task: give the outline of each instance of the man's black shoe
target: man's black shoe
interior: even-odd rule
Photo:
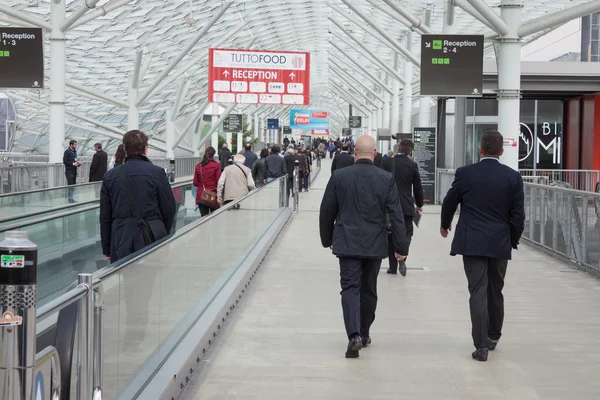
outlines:
[[[362,337],[362,344],[363,348],[369,347],[368,346],[370,343],[371,345],[371,338],[369,336],[366,336]]]
[[[359,335],[354,335],[349,341],[347,350],[345,354],[346,359],[347,358],[358,358],[359,356],[359,350],[363,348],[362,339]]]
[[[389,274],[397,274],[397,271],[396,270],[388,269],[387,272]]]
[[[488,349],[486,348],[480,348],[475,351],[472,354],[473,359],[484,362],[487,361],[488,357]]]
[[[68,203],[73,204],[71,203],[76,203],[76,200],[72,199],[68,199]]]
[[[407,267],[405,263],[405,261],[399,261],[399,266],[398,264],[399,271],[402,276],[406,276],[407,272]]]
[[[491,351],[495,350],[496,347],[499,341],[500,340],[495,340],[488,338],[488,344],[487,348]]]

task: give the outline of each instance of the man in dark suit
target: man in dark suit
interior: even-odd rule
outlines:
[[[488,350],[494,350],[501,336],[504,314],[504,302],[502,291],[508,262],[511,258],[512,249],[517,249],[525,225],[523,181],[518,172],[500,163],[499,158],[503,153],[503,137],[498,131],[488,131],[483,135],[479,152],[482,158],[479,163],[460,168],[456,172],[454,181],[443,202],[441,218],[441,234],[445,239],[451,229],[452,220],[459,203],[461,207],[460,217],[451,247],[451,255],[462,255],[470,296],[470,309],[472,325],[472,335],[476,349],[471,356],[478,361],[486,361],[488,357]]]
[[[256,161],[257,161],[258,157],[252,150],[252,146],[250,143],[246,143],[243,151],[240,152],[240,154],[244,155],[245,159],[244,165],[250,169],[252,169],[252,167]]]
[[[299,169],[298,182],[299,192],[302,192],[304,174],[308,172],[308,167],[305,155],[297,152],[297,151],[290,147],[286,151],[284,159],[285,160],[286,168],[289,177],[288,192],[288,197],[290,196],[293,186],[293,176],[295,164],[295,160],[299,162]]]
[[[413,142],[408,139],[404,139],[400,143],[395,145],[395,150],[396,156],[389,159],[383,168],[394,175],[403,212],[409,246],[413,235],[413,219],[416,213],[422,211],[424,199],[422,186],[418,166],[414,161],[409,158],[412,153],[414,146]],[[395,257],[395,253],[392,240],[390,240],[389,255],[388,253],[389,265],[388,274],[396,274],[399,269],[401,276],[406,276],[407,269],[405,261],[398,262]]]
[[[229,164],[228,163],[231,158],[232,154],[227,145],[225,142],[222,146],[221,150],[219,152],[219,161],[221,168],[222,172]]]
[[[102,181],[107,170],[108,164],[108,160],[107,153],[102,150],[102,143],[97,143],[93,146],[96,152],[93,156],[90,168],[89,182],[97,182]]]
[[[381,165],[383,157],[382,153],[378,152],[377,152],[375,157],[373,161],[374,165],[378,167],[378,168],[382,166]]]
[[[333,160],[331,168],[332,175],[335,170],[350,166],[354,164],[354,158],[348,153],[349,149],[349,144],[345,143],[347,144],[342,145],[342,149],[341,153],[336,156]]]
[[[392,175],[374,166],[373,161],[376,154],[375,139],[369,136],[361,136],[356,143],[355,150],[356,162],[351,166],[335,171],[329,181],[321,203],[319,221],[321,242],[324,247],[331,247],[334,255],[338,257],[340,266],[342,306],[346,331],[349,341],[345,358],[358,358],[360,349],[371,342],[369,330],[374,320],[377,303],[377,279],[382,260],[387,257],[387,244],[386,215],[391,223],[393,240],[397,258],[402,261],[408,254],[408,247],[402,212],[400,207],[397,190]]]
[[[77,168],[81,167],[82,164],[78,161],[77,154],[77,140],[70,140],[69,144],[69,148],[65,150],[63,157],[63,163],[65,166],[65,174],[67,185],[71,186],[76,184],[77,176]],[[73,189],[71,188],[67,191],[68,203],[74,203],[75,201],[73,197]]]

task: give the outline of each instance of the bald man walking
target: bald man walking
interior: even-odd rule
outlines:
[[[359,358],[359,350],[371,343],[370,328],[374,320],[377,303],[377,279],[382,260],[388,256],[388,239],[386,225],[387,218],[391,221],[393,246],[398,260],[403,261],[408,254],[408,241],[397,189],[393,175],[375,166],[373,161],[377,153],[375,141],[371,136],[362,136],[356,141],[354,165],[334,171],[327,186],[320,208],[320,235],[323,247],[332,247],[333,253],[339,258],[342,306],[346,331],[349,341],[345,358]]]

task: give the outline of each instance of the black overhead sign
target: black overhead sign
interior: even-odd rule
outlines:
[[[347,137],[352,135],[351,129],[349,128],[342,128],[342,135],[343,137]]]
[[[483,62],[484,36],[480,35],[422,35],[421,48],[421,82],[420,91],[421,95],[454,97],[455,96],[481,96],[483,83]]]
[[[242,114],[229,114],[225,119],[223,123],[223,131],[232,133],[235,132],[241,132],[242,130]]]
[[[351,116],[349,122],[349,127],[352,129],[357,128],[361,128],[362,126],[362,117],[360,116]]]
[[[283,126],[283,134],[286,135],[291,135],[292,133],[292,129],[288,126]]]
[[[413,152],[414,159],[418,166],[424,194],[424,202],[427,204],[435,204],[436,180],[436,129],[432,127],[414,127],[414,140],[415,148]]]
[[[44,85],[44,66],[43,43],[43,34],[41,28],[16,28],[0,27],[0,88],[23,88],[30,89],[34,88],[41,89]]]

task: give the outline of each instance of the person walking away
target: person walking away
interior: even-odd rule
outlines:
[[[472,335],[475,349],[471,356],[477,361],[487,361],[488,351],[495,349],[501,336],[504,317],[504,299],[502,293],[508,262],[511,258],[512,249],[517,249],[524,227],[525,220],[523,182],[519,173],[507,166],[500,164],[499,159],[503,153],[503,136],[497,131],[492,130],[485,133],[481,139],[479,152],[481,156],[480,162],[457,169],[454,181],[442,203],[440,236],[446,238],[451,230],[453,217],[460,203],[461,209],[459,219],[451,248],[451,255],[462,255],[470,296],[469,302],[472,326]]]
[[[251,169],[253,178],[255,183],[256,187],[261,187],[267,184],[267,174],[265,160],[269,156],[269,152],[266,148],[260,151],[260,157],[253,165]]]
[[[69,146],[65,151],[63,157],[63,163],[65,166],[65,174],[67,185],[71,186],[76,184],[77,176],[77,170],[82,164],[78,162],[77,155],[77,140],[70,140]],[[73,204],[75,201],[73,195],[73,188],[69,188],[67,192],[68,202]]]
[[[222,148],[219,152],[219,160],[221,171],[225,169],[228,164],[228,160],[231,158],[232,154],[227,145],[227,143],[222,144]]]
[[[217,151],[212,147],[208,147],[205,152],[202,161],[196,166],[193,181],[193,185],[198,188],[196,195],[196,203],[200,211],[201,216],[203,217],[215,210],[207,205],[201,203],[202,195],[205,190],[213,191],[216,195],[217,191],[218,182],[222,174],[220,166],[218,162],[213,159]]]
[[[126,156],[123,144],[119,144],[114,156],[112,158],[109,165],[109,169],[111,169],[124,163]]]
[[[148,137],[142,132],[135,129],[126,133],[123,137],[123,142],[127,157],[124,165],[111,170],[106,174],[101,188],[100,207],[100,222],[101,240],[103,255],[113,263],[141,249],[167,235],[173,227],[176,209],[176,204],[170,184],[163,169],[152,164],[146,156],[148,149]]]
[[[245,196],[250,192],[248,191],[255,189],[255,184],[252,175],[251,170],[244,165],[245,157],[240,154],[234,156],[234,164],[226,167],[221,176],[218,182],[218,186],[217,191],[219,204],[227,204]],[[239,209],[241,205],[237,204],[236,209]]]
[[[328,150],[330,154],[330,158],[331,160],[334,156],[334,152],[335,154],[336,149],[335,145],[333,141],[331,141],[328,147]]]
[[[413,142],[408,139],[404,139],[400,143],[395,145],[394,151],[397,155],[390,159],[387,164],[387,170],[393,174],[398,192],[406,229],[407,239],[409,248],[411,242],[414,230],[413,225],[413,220],[417,212],[422,212],[424,198],[420,175],[417,164],[409,158],[412,153],[414,146]],[[397,274],[399,269],[401,276],[406,276],[407,270],[405,261],[398,262],[395,256],[395,251],[393,240],[388,240],[388,253],[389,265],[388,274]]]
[[[89,182],[98,182],[103,180],[104,176],[107,171],[108,165],[108,157],[107,153],[102,150],[102,145],[103,144],[99,143],[94,144],[95,153],[93,156],[90,168]]]
[[[345,143],[342,147],[341,153],[334,158],[332,162],[331,169],[332,175],[335,170],[347,167],[354,164],[354,158],[348,153],[349,149],[349,145]]]
[[[392,175],[374,166],[373,162],[376,152],[375,139],[369,136],[362,136],[357,139],[355,150],[356,161],[354,165],[335,171],[328,182],[320,208],[319,220],[320,236],[323,247],[331,247],[334,255],[339,258],[342,307],[347,336],[349,341],[346,353],[347,358],[359,358],[359,350],[371,343],[370,328],[374,320],[377,303],[377,278],[382,260],[387,257],[387,244],[386,219],[389,218],[396,252],[399,260],[403,260],[408,254],[408,246],[402,213],[394,180]]]
[[[310,174],[312,173],[313,155],[311,151],[307,149],[304,153],[306,158],[307,169],[307,173],[304,174],[303,181],[303,187],[306,193],[307,192],[309,191],[310,183]]]
[[[257,161],[258,157],[252,150],[252,146],[250,143],[246,143],[244,149],[240,154],[244,155],[245,159],[246,160],[244,165],[248,168],[252,169],[253,164]]]
[[[285,161],[279,154],[281,150],[279,146],[276,145],[271,148],[271,155],[266,158],[265,160],[267,183],[269,183],[287,174],[287,170]]]
[[[287,194],[289,198],[290,195],[294,184],[295,184],[293,176],[295,167],[295,161],[298,161],[299,165],[298,175],[298,179],[297,183],[299,192],[302,192],[303,183],[304,175],[307,170],[306,158],[303,153],[298,153],[293,149],[289,148],[286,152],[286,155],[284,159],[286,164],[286,168],[288,175],[288,189]]]

